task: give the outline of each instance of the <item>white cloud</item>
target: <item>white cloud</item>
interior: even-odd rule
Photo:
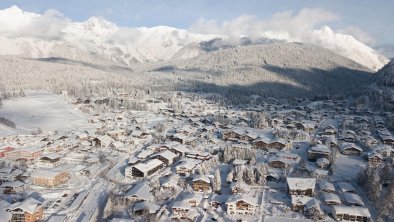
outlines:
[[[353,36],[353,37],[362,42],[369,45],[373,45],[376,43],[376,39],[373,37],[368,33],[359,27],[351,26],[344,29],[342,29],[336,30],[336,32],[344,34]]]
[[[297,15],[292,11],[288,11],[274,14],[270,19],[265,20],[249,15],[242,15],[234,19],[223,21],[200,19],[194,24],[190,28],[191,31],[196,33],[215,34],[227,36],[231,39],[236,39],[242,36],[247,36],[252,39],[257,39],[263,37],[276,37],[279,39],[284,39],[296,40],[301,38],[306,33],[310,33],[318,25],[334,21],[339,19],[339,16],[327,10],[316,8],[312,9],[308,8],[303,8]]]
[[[70,19],[66,18],[63,14],[55,10],[50,9],[46,11],[43,15],[33,18],[29,23],[21,27],[15,31],[12,35],[14,37],[32,37],[40,39],[49,40],[58,40],[62,38],[64,34],[62,31],[70,23]]]

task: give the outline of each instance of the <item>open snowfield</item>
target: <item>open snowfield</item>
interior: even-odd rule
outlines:
[[[84,128],[88,126],[88,119],[86,115],[66,102],[62,96],[43,91],[26,91],[26,97],[12,99],[3,101],[3,106],[0,110],[0,116],[8,118],[16,123],[16,130],[12,129],[0,124],[0,134],[9,134],[20,133],[18,134],[28,133],[39,128],[40,128],[44,131],[54,131],[56,130],[61,131],[73,129]]]

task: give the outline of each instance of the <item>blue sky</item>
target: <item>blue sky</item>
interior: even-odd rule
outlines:
[[[260,19],[269,19],[276,13],[291,10],[296,12],[304,8],[320,8],[332,12],[340,18],[334,21],[329,21],[327,25],[335,29],[343,29],[351,26],[360,28],[370,35],[374,40],[374,45],[385,44],[394,44],[394,0],[273,0],[269,1],[265,0],[190,0],[75,0],[58,1],[54,0],[0,0],[0,8],[5,8],[15,5],[24,10],[38,13],[42,13],[49,9],[54,9],[61,12],[66,16],[76,21],[82,21],[92,16],[100,16],[121,26],[130,26],[134,27],[143,26],[149,27],[163,25],[181,28],[188,28],[200,18],[219,20],[230,20],[242,15],[253,15]]]

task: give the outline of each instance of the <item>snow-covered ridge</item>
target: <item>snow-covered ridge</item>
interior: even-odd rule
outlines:
[[[136,28],[120,27],[100,17],[92,17],[83,22],[73,22],[56,11],[49,10],[42,15],[23,11],[16,6],[0,11],[0,55],[21,55],[27,57],[61,57],[78,60],[89,61],[100,59],[110,60],[115,63],[125,65],[131,65],[135,63],[170,60],[172,58],[180,59],[193,57],[206,52],[200,43],[220,38],[228,46],[235,46],[240,43],[230,42],[229,37],[215,34],[197,34],[188,30],[162,26],[149,28],[145,27]],[[289,36],[282,32],[267,31],[262,34],[261,38],[291,42],[296,41],[314,44],[332,50],[341,55],[351,59],[373,70],[377,70],[387,63],[388,59],[354,38],[352,36],[336,33],[328,27],[323,27],[322,29],[313,31],[306,39],[301,36],[297,38]],[[240,36],[240,42],[246,36]],[[259,44],[253,41],[249,44]]]

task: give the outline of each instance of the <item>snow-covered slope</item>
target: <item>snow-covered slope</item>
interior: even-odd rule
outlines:
[[[120,27],[99,17],[92,17],[83,22],[73,22],[56,11],[50,10],[41,15],[22,11],[16,6],[0,11],[0,55],[21,55],[27,57],[59,57],[90,62],[94,60],[108,60],[117,64],[128,65],[136,63],[168,60],[172,58],[180,59],[189,58],[224,47],[233,47],[244,42],[245,36],[240,36],[240,41],[236,44],[228,36],[193,33],[187,30],[163,26],[148,28],[144,27],[136,28]],[[302,35],[296,38],[287,36],[281,32],[276,33],[271,31],[262,33],[261,39],[268,39],[293,42],[306,42],[330,49],[371,69],[376,70],[382,67],[388,60],[351,36],[335,33],[328,26],[320,30],[315,30],[311,37],[303,38]],[[207,45],[217,42],[221,43],[207,50]],[[261,41],[251,41],[246,44],[261,44]],[[212,41],[216,39],[221,39],[221,41]]]
[[[371,99],[371,102],[375,108],[379,108],[385,110],[394,111],[394,60],[386,65],[380,70],[376,74],[374,83],[370,87],[369,95]]]

